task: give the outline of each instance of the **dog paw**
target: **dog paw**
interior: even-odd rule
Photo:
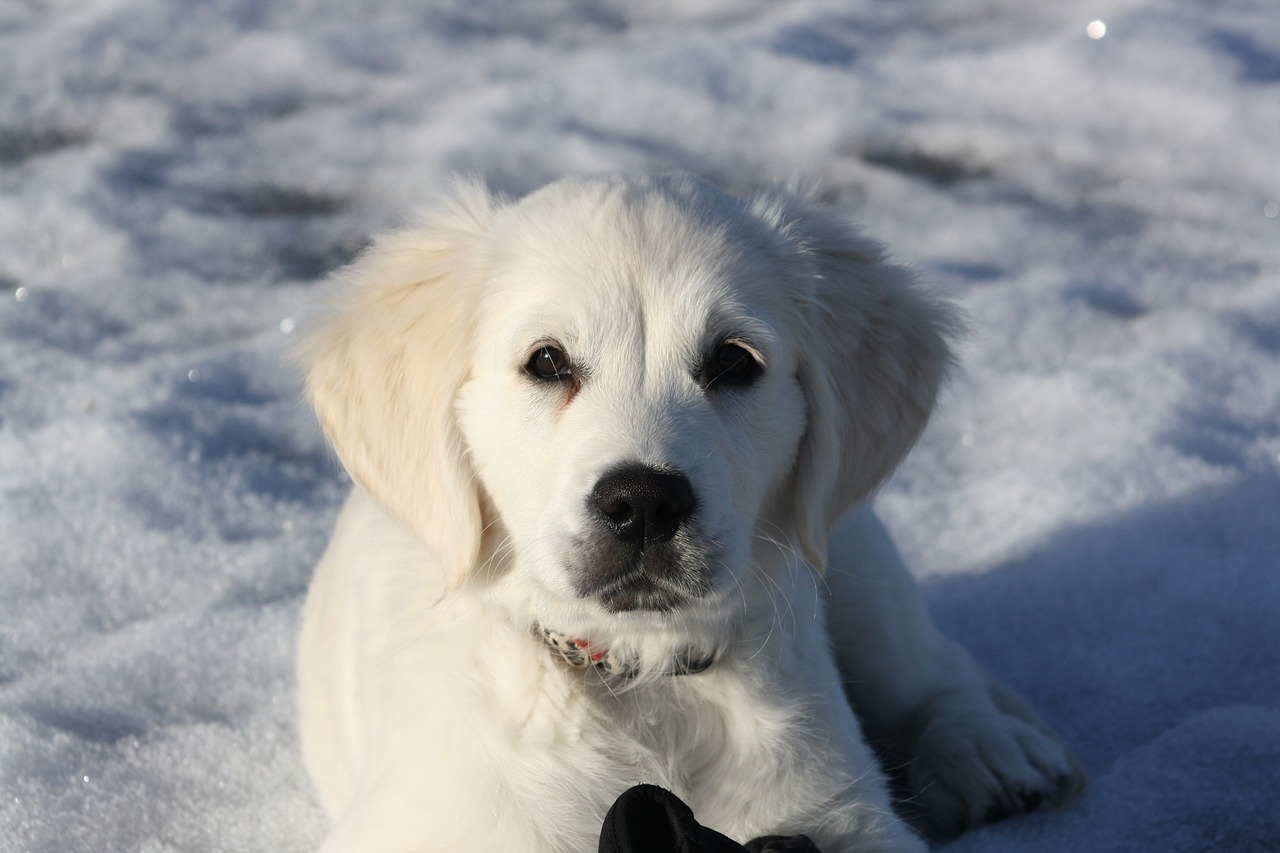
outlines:
[[[919,730],[905,775],[916,826],[930,838],[948,838],[974,826],[997,821],[1045,806],[1061,805],[1083,789],[1086,777],[1078,760],[1028,711],[1020,707],[1011,713],[1003,708],[948,710],[944,707],[929,715]]]

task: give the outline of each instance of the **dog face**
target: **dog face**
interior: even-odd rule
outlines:
[[[534,579],[545,595],[616,613],[720,606],[750,564],[754,528],[773,512],[766,499],[779,493],[792,471],[806,422],[806,404],[798,376],[794,331],[802,325],[799,307],[779,284],[786,279],[766,230],[730,213],[740,202],[707,192],[702,198],[656,193],[653,187],[614,183],[594,186],[556,185],[503,212],[494,225],[496,247],[476,328],[476,355],[460,397],[460,419],[472,462],[509,536],[516,569]]]
[[[530,607],[568,620],[662,618],[695,611],[723,618],[738,585],[760,558],[756,543],[775,539],[822,566],[826,532],[839,513],[874,489],[907,450],[927,420],[946,363],[950,313],[845,223],[788,195],[739,200],[687,175],[566,180],[509,205],[475,185],[461,187],[452,206],[411,229],[382,238],[346,273],[355,285],[333,316],[307,339],[308,391],[331,440],[354,479],[433,547],[456,584],[482,565],[497,565],[531,591]]]

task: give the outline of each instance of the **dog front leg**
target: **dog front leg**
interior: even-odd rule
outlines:
[[[1083,788],[1086,777],[1080,764],[1044,724],[1010,689],[984,674],[964,649],[943,636],[934,626],[918,588],[904,566],[883,524],[865,507],[842,521],[833,533],[827,581],[830,593],[829,620],[837,657],[851,703],[862,720],[868,735],[909,800],[903,811],[921,830],[934,837],[947,837],[968,828],[1048,804],[1062,803]]]

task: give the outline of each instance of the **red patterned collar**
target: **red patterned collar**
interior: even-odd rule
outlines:
[[[592,669],[609,679],[628,680],[637,675],[639,670],[636,662],[614,652],[601,643],[593,643],[535,624],[534,631],[572,670]],[[705,672],[715,661],[715,653],[703,655],[696,653],[691,649],[685,649],[674,655],[670,666],[664,671],[664,675],[690,675]]]

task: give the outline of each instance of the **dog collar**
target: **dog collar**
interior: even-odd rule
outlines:
[[[640,673],[638,662],[614,652],[600,643],[591,644],[584,640],[535,624],[534,631],[549,648],[572,669],[579,671],[593,669],[606,678],[621,680],[628,680]],[[715,654],[700,655],[687,647],[674,655],[669,666],[663,671],[663,675],[688,675],[700,673],[709,668],[715,661]]]

